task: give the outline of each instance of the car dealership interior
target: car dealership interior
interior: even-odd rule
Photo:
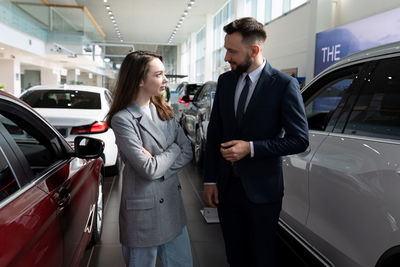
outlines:
[[[240,164],[269,167],[263,160],[277,159],[284,193],[276,233],[276,250],[277,266],[368,266],[385,267],[400,266],[400,80],[400,0],[394,0],[99,0],[0,0],[0,237],[0,266],[77,266],[81,267],[156,266],[214,267],[235,266],[273,266],[266,260],[264,265],[256,265],[250,258],[245,265],[235,263],[230,257],[225,228],[221,228],[221,209],[209,205],[205,197],[210,165],[223,170],[222,162],[210,163],[210,153],[217,153],[216,159],[229,164],[233,177],[237,175],[247,193],[242,171],[235,171]],[[210,135],[223,132],[227,124],[219,115],[225,112],[221,103],[229,99],[222,84],[223,78],[235,71],[225,25],[246,16],[260,22],[268,37],[259,45],[263,66],[270,66],[293,84],[300,102],[284,102],[292,96],[286,93],[279,102],[263,98],[264,105],[249,111],[248,119],[259,125],[260,133],[264,123],[269,123],[276,104],[279,108],[278,120],[283,120],[266,140],[244,139],[249,145],[249,152],[236,163],[225,160],[223,149],[231,149],[231,145],[210,152]],[[128,266],[127,253],[126,237],[132,235],[121,230],[131,223],[128,216],[144,216],[127,227],[139,244],[147,238],[135,233],[158,222],[170,230],[179,223],[167,221],[169,206],[159,217],[146,217],[145,211],[162,209],[171,201],[156,189],[176,182],[185,219],[190,246],[192,265],[167,262],[160,247],[156,246],[155,262]],[[110,118],[124,95],[121,90],[124,77],[134,87],[140,88],[145,80],[136,83],[131,74],[123,76],[127,56],[136,51],[149,51],[162,57],[162,97],[172,114],[168,120],[175,122],[151,131],[166,121],[159,113],[159,105],[151,98],[154,108],[146,110],[137,102],[137,92],[125,96],[135,96],[130,116],[142,112],[151,119],[123,127],[124,133],[118,127],[120,122]],[[270,152],[275,148],[268,140],[279,141],[293,136],[288,121],[299,121],[303,115],[308,134],[307,148],[291,153]],[[159,156],[172,151],[177,142],[180,153],[189,155],[183,166],[172,168],[183,159],[176,157],[172,160]],[[132,139],[142,143],[140,157],[125,151],[138,128],[144,130]],[[232,85],[232,115],[241,104],[235,81]],[[254,93],[249,104],[260,95],[261,80],[253,86]],[[174,138],[167,135],[172,127],[177,127]],[[127,199],[127,186],[132,186],[131,199]],[[222,178],[217,177],[216,183],[220,191]],[[218,135],[220,143],[231,141]],[[259,150],[259,141],[269,152]],[[163,172],[159,170],[166,164],[170,166]],[[142,155],[150,157],[142,164]],[[153,143],[146,148],[149,137]],[[244,133],[251,128],[242,126]],[[158,236],[169,234],[167,229]],[[280,86],[267,87],[272,91]],[[144,172],[133,172],[144,167]],[[178,252],[174,257],[183,258]]]

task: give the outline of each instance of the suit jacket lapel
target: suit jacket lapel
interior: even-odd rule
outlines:
[[[140,107],[135,103],[129,107],[128,108],[128,109],[134,117],[138,119],[139,123],[155,140],[163,149],[167,149],[167,143],[164,135],[160,130],[158,126],[155,122],[152,121],[149,117],[144,115],[142,112]],[[153,104],[151,102],[150,104],[150,109],[154,120],[160,120]]]
[[[275,79],[272,74],[272,69],[269,63],[267,61],[266,63],[259,79],[256,86],[252,96],[251,97],[249,102],[245,113],[243,119],[243,123],[245,123],[247,118],[246,119],[246,114],[248,114],[250,110],[254,108],[256,104],[255,104],[258,98],[258,96],[262,90],[266,90],[270,89],[270,87]]]
[[[227,97],[228,109],[229,113],[228,114],[230,120],[231,118],[231,125],[236,125],[237,123],[236,119],[235,106],[235,96],[236,88],[239,77],[239,75],[237,75],[232,72],[231,73],[232,77],[229,80],[227,87]]]

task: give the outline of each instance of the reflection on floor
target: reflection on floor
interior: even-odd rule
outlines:
[[[191,241],[194,267],[223,267],[228,266],[225,255],[223,238],[221,232],[219,224],[207,224],[200,213],[200,209],[204,207],[201,176],[198,169],[189,163],[181,172],[179,176],[182,186],[182,192],[188,220],[188,228]],[[118,176],[114,177],[106,177],[104,183],[105,207],[103,231],[101,241],[91,249],[87,250],[79,267],[125,267],[122,255],[121,248],[119,241],[119,234],[118,217],[122,179]],[[280,244],[280,266],[291,266],[301,267],[305,265],[300,262],[293,262],[294,254]],[[162,265],[157,262],[157,267]],[[290,264],[288,265],[288,259],[290,259]]]

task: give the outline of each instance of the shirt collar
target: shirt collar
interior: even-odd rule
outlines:
[[[245,72],[241,75],[241,79],[244,80],[247,75],[249,75],[249,77],[252,83],[253,83],[258,80],[261,75],[261,73],[266,64],[266,60],[264,59],[262,64],[257,68],[250,73]]]

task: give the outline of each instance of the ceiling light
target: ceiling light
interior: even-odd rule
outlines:
[[[108,14],[111,15],[113,14],[112,11],[108,11]]]
[[[190,3],[193,4],[194,4],[195,0],[190,0]]]
[[[107,63],[111,61],[110,58],[104,58],[103,61]]]
[[[107,5],[105,6],[108,11],[110,8],[110,7],[111,6]]]
[[[189,3],[187,8],[188,10],[192,8],[192,4],[190,3]]]
[[[5,50],[5,48],[4,47],[0,47],[0,50]]]
[[[105,0],[104,1],[104,3],[107,3],[109,1]]]
[[[121,42],[123,42],[122,38],[120,41]]]
[[[115,19],[114,15],[110,15],[110,19],[112,20]]]
[[[186,16],[188,14],[188,10],[185,10],[183,14]]]

